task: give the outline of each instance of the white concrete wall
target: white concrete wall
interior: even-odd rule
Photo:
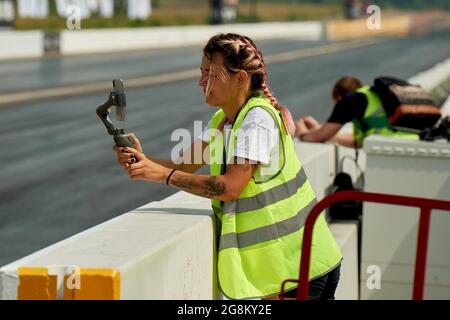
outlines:
[[[44,37],[43,32],[39,31],[0,31],[0,59],[30,58],[35,58],[43,56],[44,48],[43,39]]]
[[[295,147],[298,155],[305,169],[308,179],[309,179],[318,199],[319,200],[323,199],[327,194],[328,189],[332,183],[336,172],[336,158],[335,145],[331,144],[323,144],[303,142],[296,142]]]
[[[362,227],[361,299],[411,299],[417,241],[419,209],[406,207],[367,203],[364,207]],[[365,191],[446,200],[450,200],[450,144],[439,142],[425,142],[406,139],[396,139],[379,136],[372,136],[366,139],[364,148],[367,154],[366,183]],[[432,210],[427,259],[425,299],[450,299],[450,252],[448,248],[450,241],[450,211]],[[373,279],[372,274],[367,272],[369,265],[381,268],[380,289],[371,288],[366,283],[369,278]]]
[[[437,64],[431,68],[419,73],[407,80],[414,84],[418,84],[422,86],[426,90],[430,91],[439,86],[443,82],[447,80],[450,76],[450,58],[449,58]]]
[[[359,292],[358,285],[359,287],[358,264],[358,228],[357,223],[347,222],[345,223],[333,223],[329,224],[330,229],[336,240],[341,250],[343,257],[341,268],[340,279],[336,291],[335,298],[338,300],[359,300]]]
[[[322,22],[275,22],[273,23],[237,24],[210,26],[163,27],[124,29],[94,29],[67,31],[61,31],[61,54],[68,54],[96,53],[103,52],[124,51],[144,49],[174,47],[197,45],[205,44],[210,37],[221,32],[233,32],[247,35],[256,40],[276,38],[294,38],[300,40],[319,40],[322,36]]]

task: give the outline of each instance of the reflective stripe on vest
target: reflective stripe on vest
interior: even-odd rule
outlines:
[[[315,199],[305,207],[300,210],[297,214],[290,218],[271,225],[254,229],[249,231],[238,233],[228,233],[222,236],[219,246],[219,251],[229,248],[243,248],[267,241],[274,240],[280,237],[287,235],[303,228],[310,212],[317,203]]]
[[[231,213],[238,214],[243,212],[257,210],[269,205],[275,203],[291,196],[295,194],[304,184],[307,180],[306,173],[305,173],[303,166],[294,178],[282,184],[262,192],[252,197],[241,198],[235,201],[225,203],[224,208],[224,213]]]
[[[235,119],[227,148],[227,158],[231,160],[236,144],[236,133],[249,110],[254,107],[261,107],[271,115],[277,126],[280,135],[278,169],[274,175],[266,178],[262,173],[262,165],[259,165],[252,178],[242,192],[237,200],[223,203],[212,199],[212,205],[220,223],[218,246],[218,276],[220,289],[228,298],[237,299],[266,297],[278,294],[283,280],[298,277],[301,242],[304,224],[311,210],[317,201],[314,192],[303,168],[296,154],[292,138],[286,131],[279,112],[272,106],[268,100],[260,96],[249,99]],[[312,279],[327,273],[339,264],[342,257],[339,249],[322,214],[317,221],[314,228],[310,277]],[[210,155],[210,172],[212,176],[221,175],[223,163],[224,137],[217,129],[226,115],[220,109],[213,117],[211,122]],[[288,290],[296,287],[295,283],[289,285]],[[256,177],[263,177],[260,182]]]
[[[363,86],[355,91],[365,95],[368,102],[363,118],[364,119],[353,119],[353,124],[354,136],[357,144],[362,145],[363,139],[372,134],[379,134],[387,136],[398,137],[413,139],[419,139],[419,135],[398,131],[393,131],[389,129],[389,123],[380,99],[377,94],[371,91],[369,86]]]

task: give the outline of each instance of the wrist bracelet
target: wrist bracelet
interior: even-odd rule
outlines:
[[[168,176],[166,180],[166,185],[169,185],[169,182],[172,175],[176,170],[177,172],[177,169],[173,169]]]

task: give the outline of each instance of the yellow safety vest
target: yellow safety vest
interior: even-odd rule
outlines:
[[[377,94],[371,91],[369,86],[364,86],[356,90],[356,92],[362,93],[366,96],[368,103],[363,119],[353,119],[353,130],[355,139],[358,145],[362,145],[363,139],[372,134],[379,134],[387,136],[406,138],[418,140],[419,136],[416,134],[399,131],[394,131],[389,128],[389,123],[381,101]]]
[[[298,278],[303,228],[307,217],[316,203],[316,196],[296,154],[292,137],[287,133],[278,110],[274,108],[266,98],[260,96],[250,98],[237,115],[230,133],[226,163],[230,163],[236,144],[236,133],[249,110],[254,107],[261,107],[268,111],[275,121],[280,135],[277,170],[270,177],[262,173],[263,167],[259,165],[253,176],[236,201],[226,202],[212,200],[212,205],[218,221],[218,272],[219,286],[224,295],[232,299],[267,297],[279,294],[282,281],[291,278]],[[325,217],[321,214],[317,220],[314,228],[310,272],[310,279],[320,277],[333,269],[341,262],[342,256],[339,248],[328,227]],[[226,116],[220,109],[213,117],[211,123],[210,148],[210,175],[215,176],[223,174],[226,164],[222,164],[224,155],[224,135],[217,129]],[[298,286],[292,283],[285,289],[289,290]]]

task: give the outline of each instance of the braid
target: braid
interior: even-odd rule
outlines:
[[[262,85],[262,89],[265,96],[270,100],[271,104],[275,107],[277,107],[278,103],[277,99],[274,97],[270,89],[265,81],[264,81]]]

